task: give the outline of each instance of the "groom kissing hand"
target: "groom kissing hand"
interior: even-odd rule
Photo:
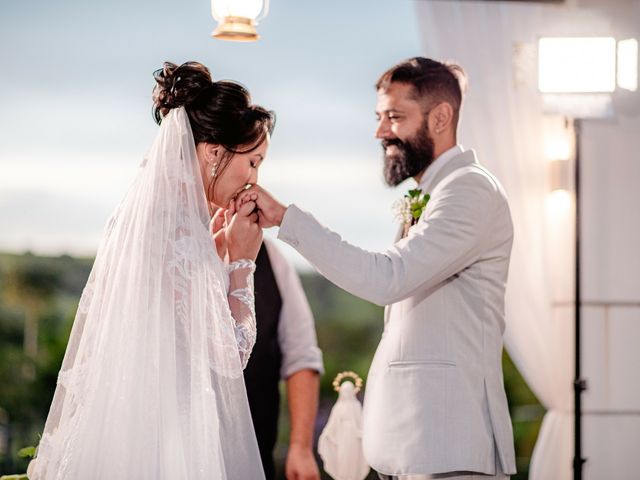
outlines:
[[[353,294],[385,307],[384,331],[369,371],[364,404],[363,446],[365,457],[382,479],[505,479],[515,472],[513,437],[501,367],[504,327],[504,299],[513,235],[513,229],[506,195],[499,181],[478,161],[474,150],[465,150],[457,142],[457,128],[467,79],[461,67],[417,56],[385,71],[376,84],[378,124],[375,135],[382,142],[385,182],[393,187],[412,176],[420,191],[411,193],[419,205],[408,209],[409,218],[399,230],[395,242],[384,252],[371,252],[351,245],[294,204],[286,207],[257,185],[242,194],[238,202],[253,201],[257,206],[260,227],[280,226],[278,237],[295,248],[326,278]]]

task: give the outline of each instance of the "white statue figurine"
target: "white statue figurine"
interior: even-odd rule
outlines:
[[[356,395],[358,390],[351,381],[346,381],[339,388],[339,397],[330,414],[327,424],[319,438],[318,451],[324,463],[324,470],[335,480],[362,480],[368,475],[370,468],[364,458],[362,447],[362,406]]]

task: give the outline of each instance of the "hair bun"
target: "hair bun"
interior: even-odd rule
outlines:
[[[197,62],[186,62],[179,66],[170,62],[164,62],[163,68],[156,70],[153,74],[156,84],[153,91],[153,117],[159,125],[162,119],[172,109],[184,106],[188,106],[205,90],[213,86],[211,75],[207,67]]]

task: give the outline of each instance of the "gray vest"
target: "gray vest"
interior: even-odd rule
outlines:
[[[273,452],[276,442],[280,400],[280,396],[278,388],[282,356],[278,340],[278,327],[282,301],[266,248],[263,242],[256,261],[256,271],[254,276],[257,331],[257,339],[244,374],[249,404],[265,474],[267,480],[275,478]]]

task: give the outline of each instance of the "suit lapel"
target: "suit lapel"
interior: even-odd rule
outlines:
[[[401,240],[404,229],[404,225],[401,223],[396,234],[394,241],[394,243],[396,243],[400,240]]]
[[[439,183],[450,174],[456,170],[477,162],[474,149],[463,152],[449,160],[432,179],[425,184],[421,184],[416,187],[422,189],[423,192],[431,194]],[[404,228],[402,224],[398,228],[394,241],[395,244],[402,239]]]
[[[468,150],[454,157],[446,163],[436,175],[429,182],[424,185],[420,184],[417,188],[421,188],[423,192],[431,194],[439,183],[450,174],[459,168],[462,168],[477,162],[474,150]],[[390,318],[392,305],[385,306],[384,317],[384,325],[386,326]],[[403,225],[400,225],[396,234],[394,243],[396,243],[402,239],[402,235],[404,230]]]

